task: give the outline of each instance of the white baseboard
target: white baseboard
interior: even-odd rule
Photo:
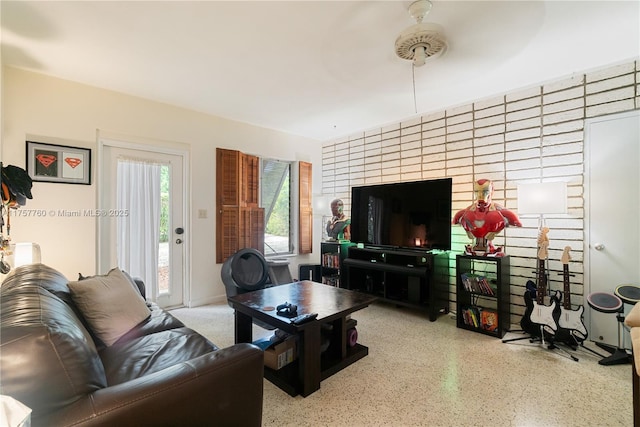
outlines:
[[[218,304],[227,304],[227,299],[226,295],[220,295],[218,296],[211,297],[196,299],[197,300],[192,300],[188,302],[187,307],[191,308],[205,305]]]

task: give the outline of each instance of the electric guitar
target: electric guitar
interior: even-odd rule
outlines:
[[[532,323],[530,317],[533,310],[534,306],[533,302],[536,297],[536,293],[537,289],[535,283],[529,279],[526,283],[526,290],[524,294],[524,299],[526,308],[524,313],[520,321],[520,325],[522,330],[532,336],[540,336],[540,328],[536,324]]]
[[[583,322],[583,317],[584,307],[580,306],[575,310],[571,309],[569,270],[570,253],[571,247],[565,246],[561,260],[563,264],[564,292],[564,298],[558,323],[560,330],[558,334],[558,339],[569,345],[576,345],[582,342],[587,338],[588,334],[585,324]]]
[[[558,322],[560,315],[560,307],[556,300],[552,298],[549,305],[545,305],[544,298],[547,293],[547,280],[545,268],[545,261],[548,256],[547,250],[549,243],[547,236],[549,229],[544,227],[538,239],[538,275],[537,273],[538,284],[536,294],[536,299],[533,303],[533,308],[530,315],[530,321],[541,329],[540,336],[546,332],[549,336],[554,336],[558,330]]]

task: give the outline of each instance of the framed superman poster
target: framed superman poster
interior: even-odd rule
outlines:
[[[26,156],[27,172],[33,181],[76,184],[91,184],[91,149],[44,143],[27,141],[26,152]]]

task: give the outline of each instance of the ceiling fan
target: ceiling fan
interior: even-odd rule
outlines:
[[[427,0],[416,0],[409,7],[409,14],[416,20],[416,24],[412,25],[401,32],[395,42],[395,50],[397,55],[402,59],[411,60],[414,66],[421,66],[425,64],[428,59],[434,59],[444,54],[447,48],[447,43],[441,26],[437,24],[423,22],[423,20],[430,11],[432,7],[431,1]]]
[[[416,24],[409,27],[400,33],[395,42],[395,49],[396,53],[400,58],[412,61],[412,71],[413,91],[414,111],[417,115],[417,104],[415,74],[415,67],[419,67],[424,65],[428,59],[434,59],[444,54],[447,48],[447,42],[441,26],[437,24],[423,22],[423,20],[432,8],[432,4],[430,0],[417,0],[410,4],[409,8],[409,14],[416,20]]]

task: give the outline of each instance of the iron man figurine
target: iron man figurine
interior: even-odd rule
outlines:
[[[491,181],[486,179],[480,179],[474,183],[474,192],[476,196],[475,203],[462,210],[458,211],[454,217],[452,223],[461,225],[471,239],[475,239],[475,246],[467,245],[464,252],[471,255],[500,256],[504,256],[501,246],[497,248],[491,243],[495,236],[506,227],[511,225],[520,227],[522,225],[516,214],[493,202],[492,199],[494,189]]]

